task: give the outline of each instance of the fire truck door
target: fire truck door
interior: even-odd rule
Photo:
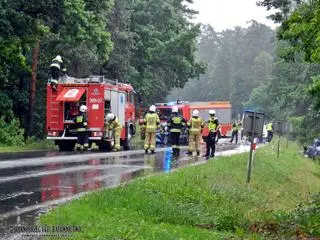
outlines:
[[[121,124],[124,125],[125,123],[125,112],[126,100],[125,93],[118,92],[114,91],[111,91],[111,109],[113,113],[117,116]]]

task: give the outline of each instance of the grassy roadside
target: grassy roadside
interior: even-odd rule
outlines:
[[[82,231],[73,235],[75,239],[202,239],[266,239],[282,237],[286,239],[295,235],[309,235],[320,236],[318,228],[320,220],[320,196],[316,197],[301,207],[294,209],[298,203],[310,200],[310,194],[320,192],[320,166],[305,158],[299,152],[299,146],[290,143],[289,148],[283,148],[277,160],[275,142],[257,151],[253,168],[252,181],[248,187],[245,183],[247,154],[218,158],[203,165],[182,169],[175,172],[137,180],[117,188],[91,194],[83,198],[64,205],[41,217],[40,222],[47,225],[77,225],[82,227]]]
[[[5,152],[16,152],[34,150],[54,150],[58,149],[54,144],[54,142],[53,141],[45,140],[27,140],[25,144],[24,145],[16,146],[0,146],[0,153]]]

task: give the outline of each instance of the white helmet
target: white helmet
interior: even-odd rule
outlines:
[[[85,105],[81,105],[79,110],[81,111],[79,112],[86,112],[87,110],[87,106]]]
[[[112,113],[108,113],[106,117],[106,120],[109,121],[113,120],[115,117],[116,116]]]
[[[59,55],[57,55],[54,60],[56,60],[62,63],[63,62],[61,56]]]
[[[193,110],[192,115],[194,117],[199,117],[199,111],[197,110]]]
[[[214,110],[209,110],[209,114],[211,115],[215,115],[216,113],[216,111]]]
[[[156,112],[156,107],[157,106],[153,105],[151,107],[150,105],[149,111],[152,112]]]
[[[173,106],[172,109],[172,113],[178,113],[178,107],[177,106]]]

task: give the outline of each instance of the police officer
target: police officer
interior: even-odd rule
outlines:
[[[189,129],[189,140],[188,155],[192,155],[194,151],[196,151],[198,157],[200,154],[200,142],[202,134],[201,134],[203,130],[204,126],[204,122],[203,121],[199,116],[199,112],[198,110],[194,110],[192,113],[192,118],[188,121],[187,126]]]
[[[106,117],[105,128],[106,126],[106,131],[112,131],[113,133],[114,138],[115,142],[113,150],[116,151],[120,151],[120,137],[122,129],[122,126],[117,117],[112,113],[108,113]]]
[[[88,145],[89,147],[88,140],[88,134],[89,136],[87,129],[88,122],[87,121],[87,106],[85,105],[81,105],[79,110],[79,114],[75,117],[75,121],[77,133],[77,140],[76,149],[79,151],[81,148],[82,145],[85,151],[88,150]]]
[[[230,141],[230,143],[232,143],[234,138],[235,138],[236,145],[238,142],[238,136],[239,126],[237,122],[235,121],[232,126],[232,137]]]
[[[206,143],[206,153],[204,156],[208,161],[209,157],[213,158],[215,153],[215,147],[217,134],[219,130],[219,122],[216,116],[215,117],[216,113],[215,110],[209,110],[209,119],[207,122],[209,132]]]
[[[64,74],[66,73],[66,69],[63,63],[62,59],[60,55],[57,55],[52,61],[51,65],[50,66],[51,80],[51,84],[52,88],[56,90],[57,89],[57,85],[59,81],[60,72],[61,70]]]
[[[144,122],[143,120],[145,127],[145,140],[144,145],[145,153],[148,153],[149,148],[150,149],[152,154],[156,153],[155,152],[156,136],[157,129],[160,123],[160,120],[158,115],[156,112],[156,108],[153,104],[151,107],[150,105],[149,112],[145,115]]]
[[[180,137],[181,131],[184,126],[186,123],[185,119],[178,113],[178,108],[177,106],[173,106],[172,109],[172,113],[168,120],[167,125],[170,130],[171,139],[172,143],[173,156],[179,156],[180,152]]]
[[[267,129],[267,141],[270,142],[271,142],[271,141],[273,137],[273,126],[272,122],[269,122],[266,127]]]

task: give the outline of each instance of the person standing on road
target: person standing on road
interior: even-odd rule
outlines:
[[[230,143],[232,143],[234,138],[235,138],[235,142],[237,145],[238,141],[238,136],[239,126],[236,121],[235,121],[232,126],[232,137],[230,141]]]
[[[79,114],[75,117],[75,121],[77,134],[77,141],[76,148],[78,151],[81,150],[81,146],[83,146],[83,148],[86,152],[88,150],[89,144],[88,137],[89,134],[87,130],[88,121],[87,118],[87,106],[85,105],[81,105],[79,110]]]
[[[172,113],[168,120],[167,125],[170,130],[172,145],[173,156],[177,156],[176,157],[180,155],[180,137],[181,131],[184,126],[186,123],[185,119],[179,114],[177,106],[173,106],[172,109]]]
[[[195,150],[198,157],[199,157],[201,148],[200,147],[200,141],[202,136],[202,132],[204,127],[204,123],[202,119],[202,118],[199,117],[199,112],[198,110],[194,110],[192,113],[192,118],[188,121],[187,126],[189,129],[189,140],[188,155],[192,155]]]
[[[113,133],[115,143],[114,144],[113,151],[120,151],[120,137],[122,129],[122,126],[117,117],[112,113],[108,113],[106,117],[105,128],[106,126],[106,131],[112,131]]]
[[[145,115],[144,122],[143,120],[145,127],[145,140],[144,145],[145,153],[148,153],[149,148],[150,149],[152,154],[156,153],[155,152],[156,136],[157,129],[160,123],[160,120],[158,115],[156,112],[156,108],[153,104],[151,107],[150,105],[149,112]]]
[[[269,122],[266,127],[267,129],[267,141],[270,142],[271,142],[271,141],[273,137],[273,126],[272,122]]]
[[[211,157],[212,159],[215,155],[215,148],[217,133],[219,130],[219,122],[216,116],[215,117],[216,113],[215,110],[209,110],[209,115],[210,117],[208,121],[207,122],[209,132],[206,143],[206,153],[204,156],[207,160]]]
[[[50,67],[51,81],[51,85],[54,90],[57,90],[57,86],[59,81],[61,70],[65,75],[66,71],[66,68],[63,63],[62,59],[60,55],[57,55],[52,61]]]

